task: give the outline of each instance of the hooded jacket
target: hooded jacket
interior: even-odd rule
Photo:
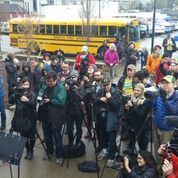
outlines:
[[[19,70],[19,66],[15,65],[14,66],[13,59],[12,58],[8,58],[8,56],[5,60],[5,67],[7,74],[7,81],[9,85],[10,85],[17,82],[18,73],[16,72]]]
[[[146,68],[150,74],[155,74],[157,69],[158,69],[158,68],[160,64],[162,59],[160,55],[156,58],[155,59],[151,53],[148,57],[147,61]]]
[[[31,85],[31,88],[34,89],[34,86],[33,75],[31,71],[31,67],[29,62],[25,61],[24,61],[22,65],[22,71],[19,76],[20,80],[21,81],[24,77],[28,77],[30,81]],[[25,67],[28,67],[30,69],[27,71],[25,71]]]

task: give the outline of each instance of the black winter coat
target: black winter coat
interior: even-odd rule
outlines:
[[[37,65],[34,69],[32,73],[33,76],[34,88],[35,93],[38,94],[40,87],[40,80],[42,76],[42,71],[39,65]]]
[[[16,107],[12,121],[12,128],[13,126],[14,121],[18,119],[22,119],[26,118],[30,121],[32,128],[28,133],[26,133],[20,132],[21,135],[26,137],[30,137],[34,134],[36,127],[36,96],[32,90],[30,90],[28,94],[25,94],[29,100],[28,102],[23,102],[19,100],[21,99],[16,98],[16,96],[14,94],[10,96],[10,101],[13,105],[14,104],[16,103]]]
[[[17,72],[19,69],[20,68],[13,63],[13,59],[6,58],[5,61],[5,67],[7,74],[7,81],[9,85],[10,85],[17,82],[18,73]]]
[[[106,127],[107,131],[112,131],[116,129],[117,128],[118,120],[119,119],[118,116],[119,115],[122,104],[122,96],[120,91],[116,90],[112,92],[111,91],[111,96],[107,101],[107,103],[100,101],[100,98],[105,96],[103,89],[100,89],[96,95],[95,101],[96,117],[96,121],[101,119],[100,116],[100,114],[101,110],[105,109],[106,114],[106,118],[102,121],[106,122]]]
[[[147,106],[148,100],[145,100],[145,101],[142,105],[130,107],[129,110],[128,112],[127,110],[127,114],[128,124],[130,128],[134,129],[134,131],[137,135],[141,128],[142,128],[142,131],[148,131],[149,123],[148,121],[145,122],[146,119],[149,112],[149,108],[151,108]],[[144,126],[142,125],[144,124]],[[141,127],[143,126],[143,128]]]
[[[134,166],[136,167],[132,168],[131,173],[126,176],[128,178],[158,178],[158,176],[156,172],[156,170],[155,170],[151,167],[147,165],[146,165],[142,167]]]
[[[138,61],[140,57],[139,54],[139,52],[135,49],[128,49],[126,54],[127,58],[126,56],[126,61],[127,65],[132,64],[136,65],[136,61]]]

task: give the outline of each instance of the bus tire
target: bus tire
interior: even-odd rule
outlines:
[[[31,53],[36,54],[38,54],[40,51],[40,47],[38,43],[34,41],[33,41],[29,43],[29,46]]]

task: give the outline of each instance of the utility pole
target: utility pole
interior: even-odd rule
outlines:
[[[99,18],[101,18],[101,0],[99,0]]]
[[[156,0],[154,0],[154,6],[153,13],[153,17],[152,30],[152,39],[151,43],[152,41],[151,46],[151,52],[153,52],[154,43],[155,31],[155,25],[156,11]]]

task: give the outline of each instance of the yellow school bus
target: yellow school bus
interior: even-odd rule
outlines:
[[[35,29],[31,35],[31,39],[35,47],[39,51],[44,51],[53,52],[58,49],[62,50],[66,54],[75,54],[81,51],[81,47],[84,45],[89,45],[89,51],[94,54],[97,55],[104,41],[106,40],[110,43],[115,41],[116,38],[121,38],[124,36],[127,43],[131,41],[135,42],[136,48],[140,48],[140,40],[139,23],[137,19],[125,18],[113,18],[107,19],[103,18],[91,20],[90,23],[90,30],[87,38],[84,31],[86,27],[81,19],[77,20],[51,20],[43,18],[32,21],[34,27],[35,25]],[[16,18],[10,20],[10,34],[9,32],[11,46],[19,48],[27,48],[27,45],[24,32],[22,32],[22,26],[25,22],[25,18]],[[88,38],[88,43],[86,42]]]

